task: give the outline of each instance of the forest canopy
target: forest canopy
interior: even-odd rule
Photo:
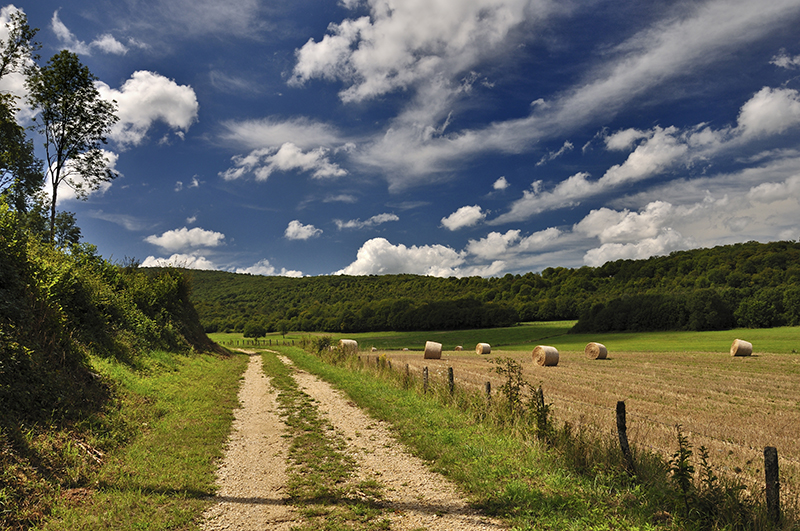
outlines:
[[[756,328],[800,324],[800,242],[783,241],[763,244],[754,242],[677,252],[644,260],[618,260],[599,267],[547,268],[541,272],[490,278],[442,278],[413,275],[354,276],[328,276],[297,278],[256,276],[216,271],[192,271],[192,298],[206,332],[227,331],[243,332],[248,322],[267,332],[284,330],[346,332],[393,330],[438,330],[506,326],[517,322],[580,319],[574,331],[669,330],[707,330],[740,327]]]

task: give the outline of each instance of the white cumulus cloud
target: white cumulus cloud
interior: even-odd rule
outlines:
[[[484,238],[477,240],[469,240],[466,249],[469,253],[483,259],[502,259],[508,262],[516,262],[528,255],[540,254],[545,250],[552,249],[554,245],[562,235],[562,231],[554,227],[533,233],[523,238],[522,233],[519,229],[511,229],[505,233],[491,232]]]
[[[789,69],[793,69],[800,68],[800,55],[794,56],[789,55],[784,50],[781,53],[773,57],[770,63],[783,68]]]
[[[245,268],[236,268],[235,273],[268,276],[284,276],[288,277],[299,278],[303,276],[302,271],[292,270],[288,270],[284,268],[277,270],[267,259],[263,259],[252,266]]]
[[[359,229],[371,227],[392,221],[399,221],[400,218],[397,215],[389,213],[384,213],[373,216],[363,222],[359,219],[344,221],[336,219],[334,221],[338,229]]]
[[[276,171],[286,172],[293,171],[310,172],[314,178],[322,178],[339,177],[347,174],[347,171],[329,160],[330,149],[322,147],[308,151],[304,151],[298,146],[290,142],[286,142],[278,148],[269,147],[254,150],[245,156],[233,156],[233,167],[219,174],[226,180],[232,180],[240,178],[249,173],[253,174],[258,181],[265,181]]]
[[[660,230],[658,235],[651,238],[647,238],[634,243],[607,243],[586,252],[584,262],[587,266],[597,267],[607,262],[622,259],[644,259],[655,256],[668,254],[674,250],[684,249],[688,246],[686,239],[678,232],[668,228]]]
[[[92,42],[90,46],[97,48],[106,53],[118,55],[125,55],[129,49],[110,34],[103,34]]]
[[[128,48],[117,40],[114,36],[109,33],[102,34],[89,44],[78,39],[60,19],[56,10],[51,19],[51,29],[61,42],[63,47],[71,51],[80,55],[91,55],[93,50],[97,49],[104,53],[119,55],[123,55],[128,52]]]
[[[142,267],[177,267],[189,269],[208,270],[214,270],[218,269],[216,265],[205,257],[193,254],[182,254],[176,253],[167,258],[148,256],[141,264]]]
[[[363,101],[428,80],[443,72],[448,77],[464,72],[504,44],[511,31],[525,21],[530,4],[529,0],[481,0],[454,3],[448,0],[431,0],[423,2],[397,2],[390,5],[380,0],[368,0],[371,15],[330,24],[328,33],[319,41],[310,40],[296,52],[297,62],[293,72],[292,83],[299,84],[314,78],[346,81],[347,87],[339,94],[343,101]],[[541,2],[538,7],[547,6],[549,2]]]
[[[585,218],[575,225],[574,230],[591,237],[597,237],[601,243],[620,242],[626,242],[656,237],[664,226],[672,221],[675,215],[675,210],[671,204],[663,201],[657,201],[649,204],[640,212],[632,212],[628,210],[618,211],[606,208],[591,211]]]
[[[288,142],[306,150],[320,146],[329,147],[345,145],[347,141],[335,128],[327,124],[311,120],[307,118],[299,117],[286,120],[280,120],[271,118],[237,121],[227,121],[223,123],[224,131],[220,137],[231,145],[252,150],[277,146]]]
[[[408,247],[402,244],[394,245],[384,238],[373,238],[364,243],[358,251],[356,261],[335,274],[351,275],[389,274],[406,273],[436,276],[448,276],[453,275],[457,267],[464,263],[464,255],[449,247],[441,245],[414,246]]]
[[[677,136],[678,128],[671,127],[664,129],[657,127],[652,132],[652,136],[636,147],[623,164],[616,165],[607,170],[601,181],[610,185],[615,185],[627,182],[638,181],[656,174],[671,166],[688,152],[688,146]]]
[[[453,231],[466,227],[473,226],[482,221],[486,218],[486,213],[482,211],[481,207],[477,205],[465,206],[460,208],[450,215],[441,219],[441,225]]]
[[[753,96],[741,109],[738,119],[740,130],[743,136],[761,136],[782,133],[788,129],[800,125],[800,92],[793,89],[763,87],[760,91]]]
[[[167,231],[160,235],[151,235],[145,238],[146,242],[156,245],[167,251],[175,251],[194,248],[205,247],[216,247],[222,245],[225,235],[221,233],[207,230],[197,227],[190,229],[183,227],[183,228]]]
[[[782,182],[766,182],[751,188],[747,195],[748,199],[755,202],[766,204],[784,200],[791,197],[796,198],[800,198],[800,175],[795,175]]]
[[[503,190],[507,189],[510,185],[507,180],[504,176],[502,176],[496,180],[493,184],[493,189],[496,190]]]
[[[617,150],[626,151],[632,148],[635,143],[641,139],[650,137],[651,135],[647,132],[631,128],[625,130],[621,130],[607,136],[604,139],[607,149],[612,150]]]
[[[197,119],[199,106],[194,90],[189,85],[179,85],[174,81],[154,72],[144,71],[137,71],[118,89],[113,89],[103,82],[97,82],[97,88],[104,99],[117,101],[119,122],[113,126],[110,137],[122,145],[137,145],[141,143],[154,123],[160,121],[179,133],[185,133]]]
[[[466,248],[468,252],[482,258],[495,258],[505,255],[509,250],[513,244],[517,242],[520,238],[521,230],[510,230],[503,234],[496,232],[491,232],[485,238],[478,240],[470,240]]]
[[[310,224],[308,225],[303,225],[299,220],[293,220],[288,225],[284,234],[287,239],[292,240],[306,240],[320,235],[323,231]]]

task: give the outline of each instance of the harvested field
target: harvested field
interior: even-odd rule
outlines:
[[[728,353],[688,352],[659,353],[641,352],[620,352],[609,346],[609,359],[589,360],[583,351],[561,350],[558,367],[541,367],[532,362],[530,352],[493,350],[492,354],[480,356],[472,352],[444,351],[440,360],[424,359],[421,352],[377,351],[390,359],[394,370],[404,371],[407,362],[413,375],[420,377],[423,367],[428,366],[431,380],[446,382],[448,367],[453,367],[457,386],[468,386],[480,393],[486,381],[491,381],[493,389],[499,389],[500,378],[492,369],[491,359],[510,357],[522,363],[525,378],[530,384],[542,386],[546,401],[552,404],[556,419],[614,436],[615,432],[615,409],[617,401],[625,400],[628,419],[628,435],[633,445],[658,451],[668,458],[677,450],[676,425],[680,424],[697,454],[700,446],[708,448],[712,465],[722,474],[732,476],[756,489],[763,489],[763,448],[774,445],[778,450],[783,494],[796,499],[800,490],[800,384],[800,355],[759,353],[748,357],[731,357]]]

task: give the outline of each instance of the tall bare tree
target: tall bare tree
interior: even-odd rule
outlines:
[[[116,112],[116,103],[102,99],[94,83],[98,79],[79,60],[77,54],[64,50],[52,57],[44,67],[32,71],[27,77],[28,101],[33,110],[39,112],[34,119],[37,131],[43,136],[46,159],[46,169],[51,189],[50,218],[50,242],[55,241],[56,207],[58,188],[62,183],[71,187],[82,200],[103,183],[113,180],[117,175],[108,167],[102,148],[107,142],[106,136],[117,119]]]

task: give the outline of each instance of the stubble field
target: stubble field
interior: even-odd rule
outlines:
[[[626,404],[629,440],[640,448],[653,450],[669,458],[677,449],[677,425],[687,435],[697,458],[700,446],[707,447],[712,465],[720,474],[735,478],[754,489],[763,488],[763,452],[765,445],[778,448],[783,495],[796,498],[800,488],[800,355],[763,353],[740,358],[717,352],[619,352],[611,350],[606,360],[590,360],[580,351],[559,349],[559,364],[554,367],[542,367],[533,363],[530,351],[495,350],[489,355],[479,355],[472,351],[443,351],[441,360],[423,359],[423,352],[382,350],[362,354],[374,359],[384,354],[395,370],[405,370],[405,363],[417,378],[421,378],[423,367],[428,367],[431,381],[446,382],[448,367],[453,367],[455,383],[482,393],[488,380],[495,391],[502,382],[490,359],[513,358],[521,363],[525,380],[535,386],[541,386],[558,422],[569,421],[574,428],[616,434],[616,403],[622,399]]]

